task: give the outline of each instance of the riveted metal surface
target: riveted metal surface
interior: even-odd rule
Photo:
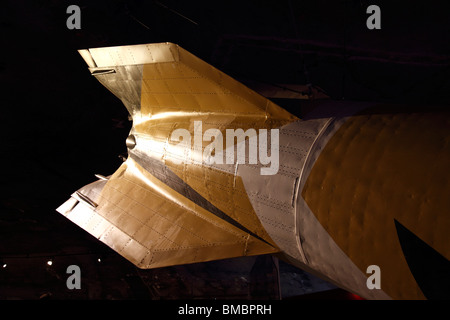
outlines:
[[[332,102],[301,120],[178,46],[169,43],[80,50],[94,76],[123,102],[133,119],[128,159],[109,179],[97,181],[77,191],[57,210],[141,268],[149,268],[247,255],[280,252],[293,263],[348,290],[370,299],[423,298],[402,252],[395,226],[400,224],[448,259],[449,199],[450,187],[445,175],[450,158],[450,125],[448,112],[395,112],[393,106],[361,112],[369,104]],[[251,162],[249,152],[241,159],[236,156],[240,138],[248,152],[250,139],[256,139],[269,150],[274,147],[279,157],[276,172],[271,175],[260,174],[265,165]],[[366,285],[368,265],[379,265],[382,271],[382,289],[370,290]],[[274,145],[260,131],[275,129],[278,139]],[[230,163],[216,159],[233,150],[234,158]],[[230,143],[226,138],[228,129],[238,133]],[[182,136],[172,136],[176,129],[184,129]],[[216,160],[213,164],[205,160],[205,155]]]
[[[364,272],[369,265],[377,265],[381,268],[383,280],[382,289],[393,298],[424,298],[404,258],[395,228],[394,219],[398,220],[445,257],[450,257],[449,242],[450,218],[447,211],[450,206],[450,186],[446,174],[450,160],[450,114],[446,112],[386,113],[386,110],[374,108],[356,116],[350,117],[337,131],[328,142],[315,163],[302,191],[302,195],[311,210],[322,225],[343,252]],[[391,111],[395,108],[390,106]]]

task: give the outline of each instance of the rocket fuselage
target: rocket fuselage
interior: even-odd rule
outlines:
[[[450,112],[446,109],[421,106],[400,106],[344,101],[321,101],[311,113],[300,119],[174,44],[155,44],[80,50],[94,76],[123,102],[133,119],[133,127],[127,140],[128,158],[108,180],[102,179],[80,189],[57,210],[141,268],[151,268],[255,254],[278,253],[293,264],[367,299],[420,299],[448,295],[449,272],[450,188]],[[231,131],[235,134],[232,141],[225,139]]]

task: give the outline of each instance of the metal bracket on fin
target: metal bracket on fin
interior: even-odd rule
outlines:
[[[84,195],[77,191],[75,193],[78,197],[78,199],[76,199],[85,203],[94,208],[96,208],[98,205],[88,197]]]

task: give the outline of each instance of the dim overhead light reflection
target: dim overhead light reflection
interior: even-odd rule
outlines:
[[[53,264],[52,260],[48,260],[47,263],[48,266],[51,266]]]

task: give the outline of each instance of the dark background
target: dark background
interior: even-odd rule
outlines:
[[[274,288],[274,266],[271,257],[242,259],[160,269],[146,272],[139,270],[57,213],[55,209],[80,187],[95,180],[94,173],[112,174],[122,162],[117,156],[126,152],[125,139],[131,126],[123,104],[91,76],[77,49],[159,42],[174,42],[237,79],[266,83],[310,84],[320,88],[332,99],[343,100],[380,101],[403,104],[449,105],[450,99],[450,27],[446,1],[293,1],[118,1],[64,1],[38,0],[34,1],[3,1],[1,7],[2,46],[0,64],[1,93],[0,130],[1,144],[0,207],[0,299],[35,299],[42,298],[71,299],[187,298],[198,297],[280,297]],[[284,280],[301,288],[287,295],[293,296],[333,287],[281,262],[280,269]],[[67,291],[65,268],[71,264],[80,265],[83,272],[82,291]],[[366,9],[371,3],[381,7],[381,30],[368,30]],[[66,7],[76,3],[81,9],[81,30],[68,30]],[[300,111],[305,102],[295,101]],[[46,265],[51,258],[53,266]]]

